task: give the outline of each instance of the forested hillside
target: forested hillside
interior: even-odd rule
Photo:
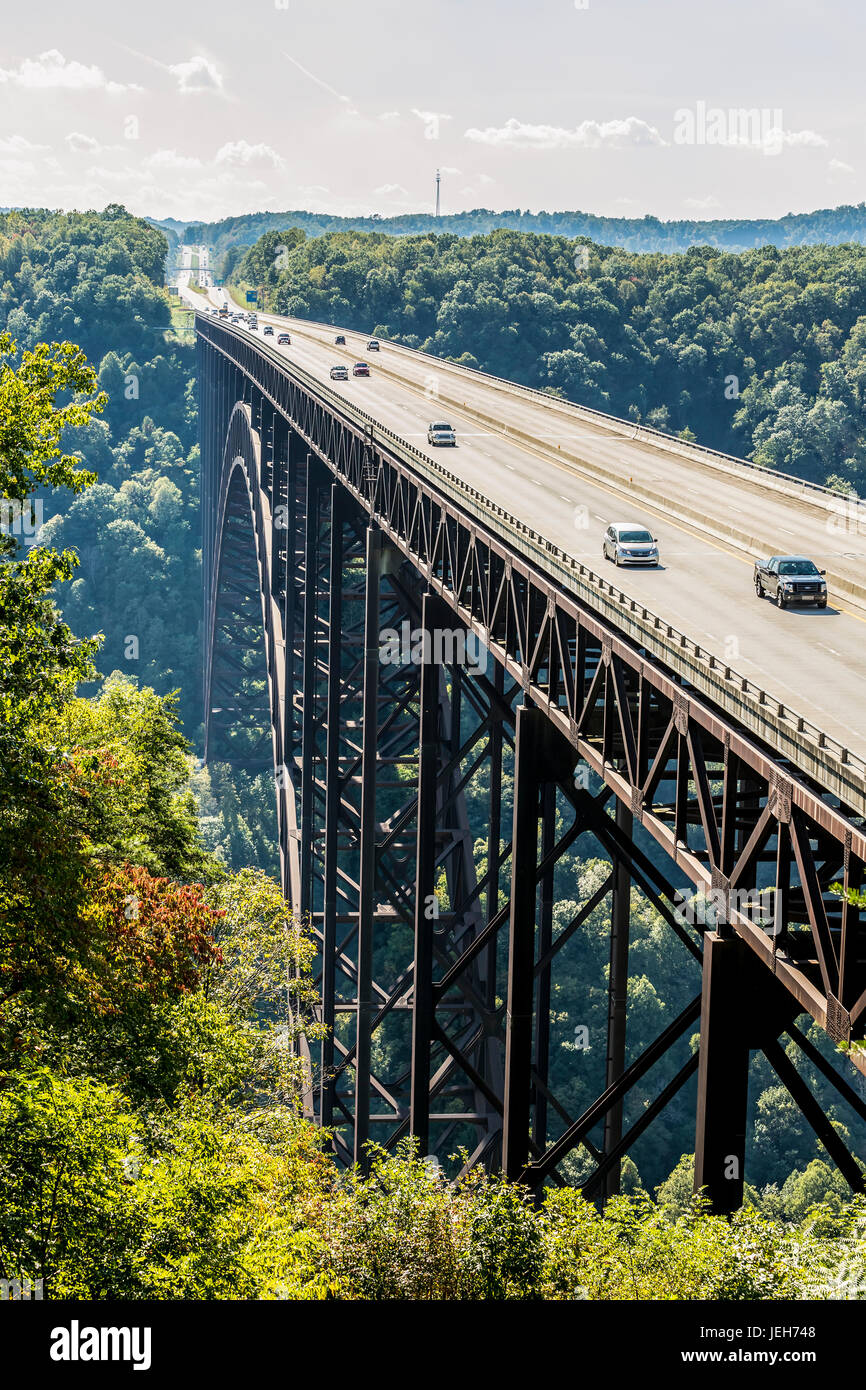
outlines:
[[[831,1297],[863,1274],[839,1239],[857,1231],[864,1204],[840,1202],[818,1163],[801,1180],[789,1228],[752,1203],[731,1220],[706,1214],[679,1168],[653,1203],[630,1166],[629,1192],[600,1214],[572,1188],[551,1191],[537,1210],[524,1190],[476,1170],[453,1187],[405,1144],[396,1156],[374,1152],[371,1176],[338,1171],[321,1134],[299,1114],[302,1077],[290,1045],[302,1021],[314,1047],[318,1029],[309,1021],[313,945],[301,923],[293,923],[276,885],[256,869],[228,874],[202,845],[189,784],[188,746],[177,728],[175,703],[116,675],[90,700],[78,693],[93,681],[99,640],[80,640],[57,613],[52,594],[68,585],[77,568],[75,553],[0,534],[0,1275],[55,1299],[436,1298],[551,1299]],[[83,353],[70,343],[20,347],[0,334],[0,496],[28,508],[45,489],[83,500],[98,485],[71,446],[109,405]]]
[[[0,218],[0,322],[24,350],[41,341],[75,341],[96,366],[99,386],[107,395],[104,411],[75,433],[74,446],[97,481],[84,493],[43,490],[41,540],[60,549],[73,548],[80,563],[61,598],[64,617],[79,634],[103,634],[97,666],[104,675],[117,670],[164,693],[180,690],[180,720],[188,736],[198,742],[201,719],[201,601],[198,449],[192,336],[176,330],[163,280],[167,248],[164,234],[116,206],[101,213],[12,212]],[[207,840],[230,862],[273,868],[272,788],[260,779],[252,786],[217,765],[193,779],[202,803]]]
[[[294,230],[270,232],[248,251],[231,278],[236,284],[269,287],[268,304],[279,311],[374,332],[621,416],[628,416],[812,480],[866,492],[866,248],[859,245],[802,247],[781,251],[769,246],[737,255],[703,247],[678,255],[640,254],[553,237],[506,231],[465,238],[450,234],[394,238],[382,234],[336,233],[311,239]]]
[[[484,208],[437,217],[423,212],[384,217],[377,215],[350,217],[296,210],[283,213],[260,212],[232,217],[209,223],[179,223],[172,218],[159,225],[188,244],[207,243],[227,274],[245,249],[268,231],[297,227],[310,237],[343,231],[379,231],[392,236],[449,233],[461,236],[486,235],[498,228],[572,238],[580,237],[636,252],[677,252],[694,246],[709,245],[736,252],[766,245],[781,247],[866,241],[866,204],[862,203],[769,219],[720,219],[663,221],[650,215],[639,218],[610,217],[577,211],[532,212],[518,209],[496,212]]]
[[[193,347],[173,335],[169,299],[163,288],[165,241],[162,234],[117,208],[98,214],[11,213],[0,220],[0,321],[23,349],[42,341],[74,341],[97,367],[99,385],[108,395],[105,411],[78,434],[75,445],[99,481],[85,493],[67,498],[59,492],[44,498],[44,539],[59,548],[74,546],[81,564],[64,604],[65,615],[76,631],[104,633],[103,670],[122,669],[162,688],[181,687],[185,722],[194,729],[199,717],[196,703],[199,639],[198,482],[195,406],[192,379]]]
[[[2,316],[10,331],[0,339],[0,497],[45,508],[39,536],[0,534],[0,1277],[45,1278],[50,1297],[792,1298],[866,1279],[863,1249],[839,1246],[865,1215],[763,1060],[753,1061],[748,1206],[732,1221],[707,1216],[691,1198],[692,1090],[687,1086],[624,1163],[625,1195],[600,1215],[571,1188],[550,1192],[537,1210],[519,1189],[476,1173],[454,1188],[406,1148],[396,1158],[378,1154],[370,1179],[339,1172],[322,1139],[299,1117],[299,1074],[288,1044],[311,1000],[312,944],[271,878],[273,785],[265,774],[250,785],[218,767],[196,773],[193,756],[200,718],[198,480],[191,351],[173,326],[161,268],[167,245],[158,231],[112,207],[103,214],[10,214],[1,220]],[[308,312],[325,317],[331,301],[420,341],[461,333],[481,361],[512,349],[528,372],[533,364],[509,318],[521,314],[540,342],[545,320],[601,332],[612,252],[594,249],[584,297],[526,288],[574,250],[529,237],[535,260],[493,283],[516,234],[497,234],[476,248],[482,275],[466,260],[458,298],[445,291],[455,242],[322,239],[323,263],[298,238],[291,282],[277,276],[273,293],[309,295]],[[608,914],[603,902],[563,949],[553,1002],[552,1086],[573,1114],[598,1090],[603,1051],[576,1045],[576,1024],[605,1035]],[[653,908],[634,893],[627,1044],[633,1057],[697,990],[696,969]],[[813,302],[804,281],[773,331],[782,343],[803,314],[805,352],[818,353],[810,333],[835,284],[855,339],[858,287],[847,300],[831,252],[820,250]],[[570,857],[557,873],[555,927],[558,932],[601,883],[602,863]],[[671,263],[654,309],[675,325],[688,308],[687,277],[710,276],[701,252]],[[857,1118],[810,1063],[802,1072],[842,1134],[858,1150]],[[468,811],[488,797],[484,767],[466,785]],[[453,323],[439,312],[443,303],[475,305]],[[383,1042],[379,1061],[386,1071],[406,1060]],[[685,1037],[661,1085],[697,1043]],[[768,304],[790,282],[766,274]],[[562,1167],[566,1179],[581,1180],[578,1153]],[[832,1045],[814,1026],[809,1035],[832,1061]],[[840,345],[841,372],[852,373],[853,351]],[[502,787],[506,823],[513,789],[507,772]],[[644,1100],[633,1094],[626,1119],[635,1119]],[[488,845],[473,846],[483,876]]]

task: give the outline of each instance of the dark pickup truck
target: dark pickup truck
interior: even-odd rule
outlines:
[[[827,607],[827,585],[824,576],[826,572],[817,568],[809,558],[797,556],[773,556],[765,562],[755,561],[754,580],[756,593],[759,598],[772,597],[779,608],[784,609],[791,603],[809,603],[821,608]]]

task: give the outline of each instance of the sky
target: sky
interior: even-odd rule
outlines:
[[[119,201],[135,214],[205,221],[247,212],[298,209],[349,215],[433,210],[436,168],[440,167],[443,213],[474,209],[579,210],[612,216],[678,218],[768,217],[862,201],[866,195],[866,86],[862,79],[866,8],[862,0],[589,0],[363,0],[331,5],[324,0],[148,0],[147,5],[80,0],[68,6],[17,5],[0,30],[0,205],[90,209]]]

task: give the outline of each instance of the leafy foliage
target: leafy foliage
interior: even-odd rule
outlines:
[[[671,1220],[645,1197],[613,1199],[602,1215],[573,1189],[553,1190],[536,1210],[524,1190],[476,1171],[454,1186],[404,1145],[400,1155],[376,1153],[370,1178],[340,1178],[316,1131],[284,1110],[256,1113],[238,1123],[190,1103],[163,1117],[137,1118],[118,1090],[89,1079],[71,1079],[32,1067],[0,1091],[0,1274],[44,1279],[50,1297],[95,1298],[470,1299],[721,1300],[863,1297],[864,1242],[861,1209],[841,1219],[818,1207],[799,1230],[786,1230],[750,1208],[730,1219],[708,1215],[697,1198],[685,1214]]]
[[[770,245],[736,254],[702,245],[680,254],[636,254],[605,245],[580,245],[564,237],[503,230],[465,237],[449,233],[400,237],[345,231],[307,239],[297,230],[267,231],[231,275],[236,283],[269,287],[269,302],[280,311],[374,333],[639,421],[807,478],[845,488],[866,488],[866,394],[866,248],[860,245],[792,247],[781,251]]]
[[[691,1194],[691,1159],[685,1154],[652,1202],[641,1182],[666,1173],[686,1131],[687,1100],[670,1108],[671,1133],[625,1166],[627,1193],[600,1213],[573,1189],[549,1192],[538,1210],[525,1190],[473,1169],[453,1183],[406,1144],[396,1156],[374,1149],[370,1175],[340,1172],[300,1110],[300,1095],[311,1080],[291,1049],[301,1027],[311,1040],[313,944],[261,867],[226,873],[226,859],[247,853],[265,833],[267,777],[218,821],[214,792],[232,785],[228,769],[199,778],[212,823],[206,849],[191,793],[192,764],[166,666],[159,666],[162,693],[114,673],[89,701],[76,692],[94,677],[95,640],[78,641],[52,602],[51,591],[74,589],[75,557],[49,545],[95,527],[97,556],[129,574],[157,602],[170,569],[159,558],[190,547],[186,511],[195,493],[192,452],[176,478],[167,475],[175,444],[116,398],[131,361],[115,352],[99,371],[110,387],[109,428],[126,432],[119,447],[97,420],[96,381],[77,348],[62,342],[21,354],[9,342],[0,376],[0,429],[9,445],[3,495],[29,505],[41,487],[72,493],[23,559],[11,545],[0,559],[0,1114],[0,1275],[45,1279],[50,1296],[80,1298],[726,1298],[863,1297],[865,1213],[788,1113],[766,1070],[754,1064],[758,1122],[752,1141],[759,1185],[733,1220],[711,1217]],[[94,289],[101,276],[120,299],[130,334],[146,347],[152,329],[135,307],[163,302],[155,287],[157,234],[110,208],[102,218],[3,218],[0,254],[21,272],[2,300],[27,338],[36,323],[82,311],[73,268],[96,296],[97,336],[113,332],[113,306]],[[557,1090],[577,1114],[600,1061],[574,1045],[575,1019],[603,1032],[605,907],[603,900],[560,954],[565,966],[553,998],[552,1066]],[[633,979],[629,994],[629,1049],[637,1049],[694,988],[676,961],[658,915],[636,896],[632,905]],[[509,286],[507,312],[491,300],[493,274],[482,294],[470,283],[453,296],[454,324],[435,316],[434,335],[461,332],[459,314],[491,355],[518,341],[512,314],[528,314],[541,334],[557,318],[541,290]],[[436,287],[409,248],[412,294],[384,261],[365,292],[387,308],[396,292],[420,326]],[[604,865],[571,858],[557,870],[556,934],[603,881]],[[582,307],[614,342],[618,327],[601,273]],[[855,403],[861,332],[854,323],[841,354]],[[156,356],[147,361],[167,392],[184,376]],[[830,351],[841,339],[825,326],[802,351]],[[65,607],[90,612],[93,564],[87,582]],[[487,794],[484,769],[465,787],[468,805]],[[673,303],[652,306],[653,284],[644,302],[674,325]],[[330,295],[326,261],[309,282]],[[708,276],[715,267],[698,255],[689,273]],[[843,399],[839,378],[827,372],[828,391]],[[540,358],[550,367],[553,328]],[[507,775],[502,788],[506,815],[512,792]],[[474,846],[482,873],[489,847]]]
[[[93,780],[87,811],[87,829],[97,855],[144,865],[154,873],[186,878],[210,871],[208,858],[200,848],[195,802],[189,790],[189,744],[178,728],[178,700],[176,692],[160,697],[150,688],[141,689],[116,672],[102,686],[96,698],[71,702],[64,709],[56,730],[66,748],[74,748],[91,769],[102,768],[104,775]]]
[[[169,298],[162,285],[167,244],[161,232],[115,206],[102,213],[14,212],[0,216],[0,326],[21,345],[21,360],[14,377],[9,362],[0,371],[0,449],[8,477],[0,496],[21,497],[37,488],[55,490],[40,498],[44,508],[43,543],[76,554],[80,571],[62,594],[63,615],[75,632],[104,634],[104,669],[132,673],[164,693],[180,686],[184,691],[183,718],[192,732],[198,720],[198,468],[191,349],[172,336]],[[98,384],[99,392],[88,404],[76,396],[49,418],[40,415],[42,402],[59,387],[90,394]],[[60,437],[65,452],[44,469],[40,451],[52,449]],[[2,337],[0,353],[10,353],[9,337]],[[99,363],[95,378],[85,359]]]

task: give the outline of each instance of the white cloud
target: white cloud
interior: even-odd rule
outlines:
[[[385,122],[394,122],[400,120],[400,112],[396,111],[387,111],[379,114],[378,120]]]
[[[780,155],[785,148],[819,148],[828,146],[826,139],[811,129],[793,130],[784,128],[781,109],[708,107],[705,101],[699,101],[694,108],[679,108],[674,114],[673,143],[679,145],[715,146],[748,150],[766,155]]]
[[[35,144],[22,135],[15,135],[0,139],[0,153],[13,155],[20,154],[31,154],[48,150],[49,146]]]
[[[481,184],[486,185],[492,184],[496,182],[494,178],[485,173],[481,173],[478,177]]]
[[[532,149],[545,150],[612,147],[661,146],[667,144],[657,128],[634,116],[623,119],[616,119],[604,122],[586,120],[573,129],[521,122],[512,117],[501,127],[469,128],[464,133],[464,138],[493,147],[512,149]]]
[[[713,195],[708,195],[702,198],[689,197],[684,200],[685,206],[698,211],[707,211],[721,206],[719,199]]]
[[[263,143],[252,145],[245,140],[226,143],[218,151],[215,158],[216,164],[233,167],[267,166],[273,168],[280,168],[284,166],[284,159],[271,147]]]
[[[718,142],[741,147],[748,147],[770,155],[778,155],[786,148],[817,148],[826,147],[828,142],[819,134],[811,130],[792,131],[776,126],[767,131],[760,140],[754,140],[742,135],[727,141]]]
[[[72,153],[85,153],[93,155],[100,151],[102,147],[98,140],[80,132],[71,132],[65,136],[65,141]]]
[[[0,173],[5,178],[33,178],[36,174],[36,166],[32,161],[9,158],[0,158]],[[5,195],[9,197],[8,191],[4,190]],[[14,200],[10,200],[14,207]]]
[[[88,66],[74,60],[67,60],[57,49],[44,51],[35,59],[25,59],[14,69],[0,69],[0,83],[10,82],[22,87],[35,90],[60,89],[79,91],[103,90],[113,95],[142,88],[108,80],[100,68],[94,65]]]
[[[160,170],[186,170],[201,169],[202,161],[196,157],[181,155],[175,150],[161,149],[148,156],[145,162],[148,168]]]
[[[199,94],[205,92],[221,92],[223,88],[223,76],[212,61],[201,55],[197,55],[184,62],[169,65],[168,70],[178,81],[180,94]]]
[[[781,139],[783,145],[791,147],[803,146],[815,148],[828,146],[827,140],[818,133],[808,129],[800,131],[779,131],[771,132],[768,139],[772,140],[774,136]]]
[[[395,196],[408,197],[408,191],[402,185],[394,183],[386,183],[374,189],[374,194],[382,196]]]
[[[462,171],[458,168],[451,166],[444,166],[440,166],[440,173],[455,176],[460,175]]]

